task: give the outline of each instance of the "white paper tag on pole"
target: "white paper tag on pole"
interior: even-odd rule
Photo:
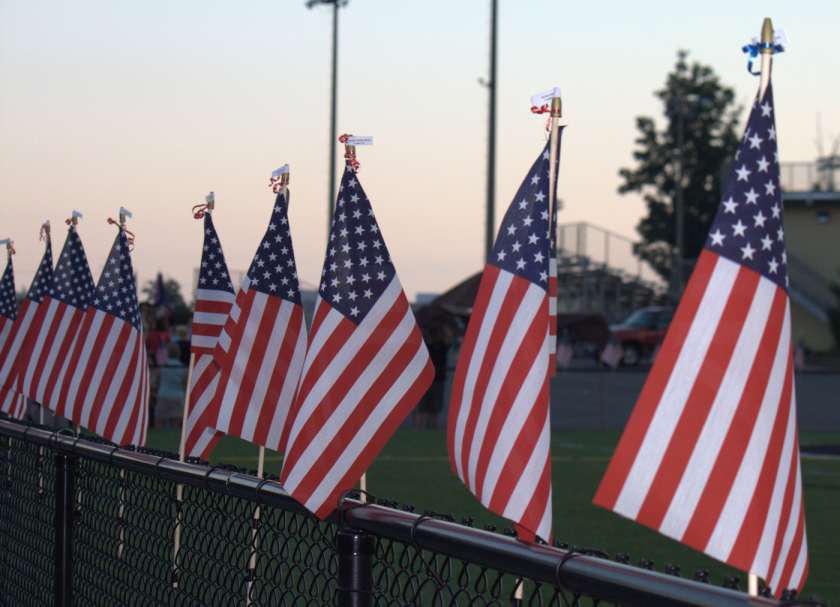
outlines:
[[[363,145],[373,145],[373,136],[349,136],[344,144],[348,145],[352,145],[356,146]]]
[[[119,211],[120,215],[122,215],[126,217],[131,218],[133,217],[133,214],[127,209],[126,208],[121,206]]]
[[[553,98],[561,96],[560,87],[556,86],[549,90],[536,94],[531,97],[531,104],[534,106],[541,106],[550,103]]]
[[[774,30],[774,44],[781,46],[786,50],[788,50],[790,42],[785,30],[780,28]]]
[[[212,191],[211,191],[206,195],[205,200],[208,205],[210,205],[214,204],[215,200],[214,192]]]
[[[76,210],[73,210],[72,213],[72,218],[75,219],[81,219],[83,218],[83,214],[80,212]]]
[[[271,176],[273,178],[278,178],[284,174],[288,174],[290,169],[288,164],[284,164],[284,165],[272,171]]]

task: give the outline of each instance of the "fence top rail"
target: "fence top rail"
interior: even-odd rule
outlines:
[[[770,607],[784,604],[765,597],[753,597],[741,592],[644,569],[597,557],[548,546],[523,543],[514,538],[427,516],[345,498],[330,521],[433,552],[573,591],[626,605],[728,607],[741,606]],[[276,481],[262,479],[230,468],[177,461],[166,457],[79,438],[65,431],[52,431],[0,418],[0,435],[166,480],[235,496],[245,500],[302,514],[308,512],[286,493]]]

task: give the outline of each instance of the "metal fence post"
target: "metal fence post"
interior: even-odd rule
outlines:
[[[357,529],[341,529],[337,534],[338,575],[337,580],[337,606],[342,607],[369,607],[372,603],[373,578],[372,563],[375,546],[375,537]]]
[[[74,476],[77,457],[58,452],[55,456],[55,522],[54,526],[55,540],[55,572],[54,583],[55,599],[54,606],[59,607],[70,607],[72,603],[72,552],[74,505]]]

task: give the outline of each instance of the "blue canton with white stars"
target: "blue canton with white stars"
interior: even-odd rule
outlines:
[[[549,183],[549,144],[536,160],[518,190],[504,217],[493,248],[487,262],[520,277],[546,290],[548,286],[550,243],[550,222],[548,205]]]
[[[44,253],[32,283],[27,294],[27,298],[37,303],[39,303],[47,296],[51,293],[53,285],[53,271],[52,266],[53,262],[51,240],[48,235],[46,238],[46,245]]]
[[[269,226],[258,248],[248,272],[249,288],[272,296],[276,296],[296,304],[301,303],[297,273],[288,218],[288,201],[282,190],[276,198]]]
[[[135,280],[131,262],[127,238],[124,230],[120,229],[112,247],[96,288],[92,305],[97,309],[117,317],[131,324],[136,329],[140,329],[140,319]]]
[[[235,293],[230,277],[217,233],[214,226],[210,212],[205,212],[204,219],[204,240],[198,282],[199,289],[209,289]]]
[[[720,208],[712,225],[705,247],[711,251],[753,270],[785,289],[788,283],[782,212],[782,197],[780,185],[772,87],[768,86],[763,100],[756,100],[752,108],[745,133],[736,155],[733,167]]]
[[[370,203],[354,172],[347,167],[342,178],[332,222],[326,258],[319,290],[321,298],[348,319],[357,324],[363,320],[395,276],[396,272],[382,237]]]
[[[10,320],[15,320],[17,311],[14,281],[14,273],[11,258],[9,258],[0,282],[0,315]]]
[[[71,225],[64,245],[53,274],[53,287],[50,293],[51,297],[64,303],[83,310],[87,308],[92,298],[95,287],[81,240],[75,227]]]

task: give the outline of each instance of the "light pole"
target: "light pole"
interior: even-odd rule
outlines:
[[[335,164],[337,137],[337,57],[338,31],[338,9],[347,5],[350,0],[306,0],[306,7],[310,9],[319,4],[332,5],[333,12],[332,19],[332,56],[331,89],[330,134],[329,159],[328,167],[329,175],[327,230],[329,234],[331,220],[334,208],[335,190]]]

